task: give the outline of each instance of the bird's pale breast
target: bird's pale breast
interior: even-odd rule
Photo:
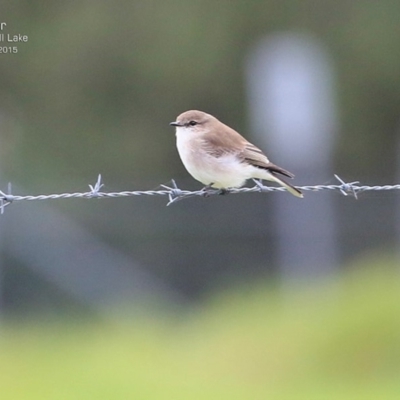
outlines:
[[[227,154],[217,157],[207,152],[207,148],[201,138],[197,133],[192,133],[188,128],[183,131],[177,132],[177,148],[183,163],[188,172],[197,180],[206,185],[213,183],[213,187],[220,188],[240,187],[245,183],[246,179],[250,178],[252,174],[251,167],[241,162],[236,154]]]

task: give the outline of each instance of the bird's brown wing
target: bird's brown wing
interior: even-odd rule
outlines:
[[[250,143],[247,143],[241,153],[243,160],[254,166],[262,169],[266,169],[274,173],[278,173],[287,177],[292,178],[295,176],[292,173],[270,162],[263,152],[258,148]]]
[[[210,132],[206,132],[202,137],[202,145],[203,149],[209,154],[213,156],[218,158],[224,155],[229,154],[240,154],[241,151],[244,145],[247,141],[237,132],[228,126],[221,123],[220,125],[221,127],[217,135]]]
[[[261,169],[266,169],[273,173],[277,173],[290,178],[294,178],[294,175],[288,171],[271,163],[263,152],[254,145],[247,141],[244,137],[234,130],[226,125],[222,124],[225,127],[216,135],[207,134],[203,135],[202,140],[203,149],[209,154],[215,157],[220,157],[226,154],[236,154],[241,160]],[[227,141],[230,145],[228,148],[226,145]]]

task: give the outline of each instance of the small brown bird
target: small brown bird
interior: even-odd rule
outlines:
[[[261,150],[249,142],[237,132],[211,115],[197,110],[191,110],[180,114],[175,122],[171,122],[170,125],[176,126],[177,148],[182,161],[188,172],[197,180],[207,186],[222,189],[237,188],[243,186],[247,180],[252,178],[273,181],[284,187],[294,196],[302,198],[303,194],[299,190],[276,175],[278,174],[291,178],[294,178],[293,174],[271,163]]]

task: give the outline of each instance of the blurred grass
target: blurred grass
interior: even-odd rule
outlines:
[[[155,314],[141,317],[121,319],[118,323],[82,323],[75,321],[20,323],[3,322],[0,332],[0,384],[2,400],[35,399],[177,399],[342,399],[400,399],[400,303],[399,278],[396,264],[371,258],[344,275],[325,282],[286,286],[283,292],[261,284],[233,289],[218,296],[192,314],[170,317]]]

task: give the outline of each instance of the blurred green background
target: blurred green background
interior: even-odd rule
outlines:
[[[400,347],[398,269],[398,195],[393,192],[363,193],[357,202],[338,193],[308,194],[334,198],[340,255],[336,273],[328,278],[282,283],[276,258],[277,237],[272,227],[271,196],[254,194],[186,200],[165,208],[165,198],[143,197],[107,200],[61,200],[45,204],[22,202],[9,206],[1,217],[0,230],[1,257],[0,385],[3,399],[199,398],[234,399],[399,399]],[[6,190],[7,182],[13,182],[13,194],[41,194],[83,191],[102,173],[105,191],[156,189],[175,178],[182,189],[197,189],[202,187],[187,175],[176,152],[174,130],[167,124],[187,109],[198,109],[210,112],[248,137],[250,122],[245,79],[246,60],[257,40],[277,32],[312,35],[324,44],[333,61],[340,130],[334,146],[334,171],[347,181],[359,180],[367,185],[396,183],[400,95],[399,1],[290,0],[216,1],[45,1],[37,2],[0,0],[0,22],[7,22],[6,33],[27,34],[30,41],[18,44],[18,54],[0,54],[0,189]],[[141,295],[96,308],[107,288],[80,297],[64,283],[74,278],[88,286],[78,271],[55,278],[54,273],[65,269],[58,257],[66,259],[81,243],[75,259],[96,271],[95,250],[101,248],[111,257],[117,251],[137,274]],[[312,182],[303,176],[297,182],[313,185],[336,182]],[[42,262],[50,268],[46,271],[38,267]],[[150,280],[149,290],[141,286]],[[107,273],[99,269],[99,279]]]
[[[400,346],[399,291],[398,272],[394,273],[393,266],[363,261],[344,278],[312,288],[293,287],[289,296],[281,296],[275,290],[258,285],[237,288],[219,295],[192,314],[168,315],[157,313],[113,322],[65,320],[57,322],[42,320],[9,323],[1,330],[0,351],[0,376],[3,399],[213,399],[305,399],[310,400],[399,399]],[[373,272],[379,264],[381,272]],[[359,271],[360,267],[369,271]]]

